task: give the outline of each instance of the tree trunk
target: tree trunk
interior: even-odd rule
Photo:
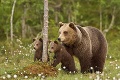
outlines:
[[[106,33],[111,29],[114,24],[115,18],[115,14],[116,8],[114,6],[113,10],[111,22],[108,28],[103,30],[104,35],[106,36]]]
[[[102,12],[101,1],[100,2],[100,7],[99,5],[100,9],[100,29],[102,32]]]
[[[59,12],[55,11],[55,23],[58,23],[58,13]]]
[[[22,16],[22,38],[26,38],[26,27],[25,20],[26,22],[25,18],[26,20],[25,16],[26,18],[27,9],[28,8],[24,7],[24,12]]]
[[[13,18],[14,12],[16,1],[17,0],[14,0],[13,6],[12,9],[10,22],[11,24],[11,42],[13,42]]]
[[[47,50],[48,46],[47,48],[48,40],[48,0],[44,0],[44,22],[43,35],[43,51],[42,60],[43,62],[47,62],[48,60],[47,61],[48,58],[48,54],[47,56],[48,52],[48,48]]]

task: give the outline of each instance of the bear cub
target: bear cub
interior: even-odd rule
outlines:
[[[56,67],[61,61],[61,68],[66,71],[74,73],[77,72],[76,68],[75,67],[75,63],[73,57],[68,53],[64,47],[65,46],[61,46],[63,45],[61,44],[56,41],[50,41],[49,48],[49,52],[52,53],[53,51],[54,54],[54,58],[53,56],[54,60],[52,64],[53,67]]]
[[[38,60],[41,61],[42,61],[42,57],[43,47],[43,42],[42,38],[38,39],[33,39],[33,44],[35,51],[34,57],[34,61]]]

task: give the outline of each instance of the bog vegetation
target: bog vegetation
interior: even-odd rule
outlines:
[[[61,0],[49,1],[49,39],[51,39],[56,40],[58,36],[58,23],[59,21],[66,22],[74,22],[77,24],[84,26],[93,26],[99,28],[105,35],[107,39],[108,43],[108,52],[106,61],[104,69],[104,71],[102,74],[96,73],[98,74],[81,74],[80,72],[76,74],[68,74],[61,70],[59,65],[55,68],[51,67],[49,63],[34,62],[33,59],[34,54],[34,50],[32,44],[32,39],[36,37],[36,35],[40,33],[42,31],[43,25],[43,0],[16,0],[14,15],[13,20],[13,44],[11,44],[10,39],[10,20],[11,12],[14,1],[15,0],[1,0],[0,3],[0,79],[12,79],[10,80],[18,79],[27,80],[25,79],[36,80],[44,79],[51,80],[91,80],[120,80],[120,45],[119,47],[120,41],[120,36],[119,38],[120,32],[120,1],[116,0],[108,0],[110,1],[104,0]],[[75,57],[75,63],[78,70],[80,71],[79,64],[78,60]],[[53,56],[51,53],[50,55],[51,61]]]

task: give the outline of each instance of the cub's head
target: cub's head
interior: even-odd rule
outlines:
[[[65,44],[69,45],[74,44],[75,40],[76,42],[77,34],[77,30],[75,24],[71,22],[72,23],[65,23],[59,22],[60,27],[59,31],[59,35],[58,40]]]
[[[33,45],[35,50],[39,50],[43,48],[43,42],[42,38],[38,39],[33,39]]]
[[[52,53],[57,51],[58,49],[59,43],[56,41],[49,41],[49,52]]]

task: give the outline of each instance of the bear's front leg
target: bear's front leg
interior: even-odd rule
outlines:
[[[79,59],[80,64],[81,68],[81,73],[85,74],[86,73],[90,72],[91,62],[91,58],[86,58],[82,59]]]
[[[55,67],[60,63],[60,59],[55,59],[52,65],[54,67]]]

